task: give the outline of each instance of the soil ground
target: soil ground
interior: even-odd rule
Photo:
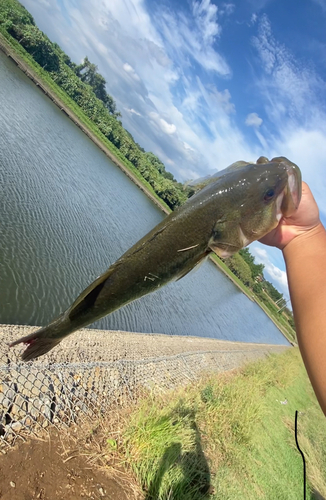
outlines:
[[[132,488],[133,480],[128,481],[128,477],[124,472],[105,470],[94,464],[90,458],[92,453],[88,457],[83,446],[76,450],[76,442],[63,433],[53,433],[45,439],[35,439],[20,443],[5,452],[0,453],[0,500],[79,500],[83,498],[95,500],[140,500],[141,496]]]

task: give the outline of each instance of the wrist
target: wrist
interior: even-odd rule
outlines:
[[[302,230],[298,229],[298,233],[294,235],[292,239],[281,248],[285,260],[294,253],[300,253],[300,254],[308,252],[309,253],[314,253],[315,251],[319,251],[319,242],[325,243],[326,237],[326,232],[323,224],[319,221],[317,225],[309,229]]]

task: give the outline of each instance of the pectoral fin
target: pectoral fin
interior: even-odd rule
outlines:
[[[188,263],[190,264],[184,269],[183,270],[182,274],[179,275],[175,281],[178,281],[184,277],[191,272],[193,272],[197,270],[209,254],[210,252],[211,254],[211,249],[207,249],[195,262]]]
[[[100,276],[80,294],[68,311],[68,315],[71,321],[78,315],[93,306],[107,279],[108,279],[109,273],[107,272]]]

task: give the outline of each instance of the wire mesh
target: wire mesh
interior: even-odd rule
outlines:
[[[2,325],[0,329],[2,336],[0,347],[0,447],[9,446],[31,434],[38,435],[53,426],[58,428],[81,422],[86,419],[93,419],[104,413],[114,404],[123,406],[136,398],[141,390],[162,391],[182,386],[198,378],[204,373],[220,372],[235,368],[272,352],[283,352],[286,346],[262,344],[254,344],[222,341],[205,338],[172,336],[156,334],[139,334],[127,332],[83,329],[70,336],[48,354],[32,362],[24,363],[19,360],[19,356],[22,351],[22,347],[8,348],[8,343],[18,337],[32,332],[36,328],[26,326]]]

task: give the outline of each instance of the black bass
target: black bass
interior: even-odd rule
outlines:
[[[217,174],[182,206],[167,217],[125,253],[86,289],[67,310],[51,323],[35,332],[12,343],[11,347],[22,342],[28,345],[21,358],[27,361],[44,354],[50,350],[69,334],[96,321],[130,302],[156,290],[172,280],[180,279],[212,252],[224,258],[233,254],[253,241],[261,238],[277,226],[281,217],[291,215],[298,207],[301,197],[301,174],[299,168],[284,157],[274,158],[270,162],[263,156],[254,164],[241,161],[234,164]]]

